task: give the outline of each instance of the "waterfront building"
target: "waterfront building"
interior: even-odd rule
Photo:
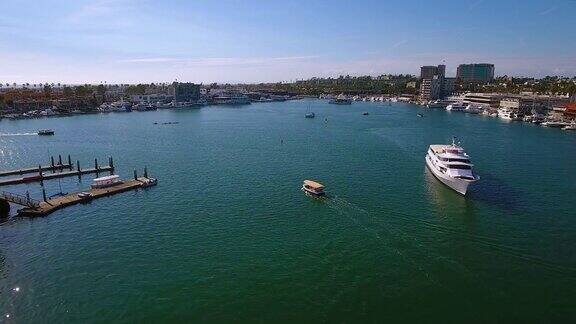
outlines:
[[[187,83],[175,82],[173,83],[174,91],[174,100],[177,102],[194,102],[200,100],[200,85],[192,83]]]
[[[564,116],[565,117],[569,119],[576,120],[576,102],[570,102],[565,105]]]
[[[440,78],[444,78],[445,76],[445,70],[446,66],[444,65],[440,65],[436,66],[422,66],[421,69],[420,78],[423,79],[431,79],[435,76],[437,76]]]
[[[449,78],[445,77],[443,81],[441,92],[441,96],[444,97],[448,96],[454,93],[455,87],[456,78]]]
[[[445,74],[446,66],[444,65],[439,65],[437,66],[422,66],[420,75],[421,79],[420,92],[420,100],[427,101],[439,99],[453,92],[454,86],[453,80],[448,81],[447,85]]]
[[[396,100],[403,102],[411,102],[415,100],[415,95],[411,94],[402,94],[396,98],[398,99]]]
[[[420,100],[427,101],[439,99],[441,91],[441,81],[437,75],[432,78],[428,79],[423,79],[421,83],[420,90]]]
[[[487,83],[492,81],[494,78],[494,64],[482,63],[476,64],[460,64],[457,69],[457,75],[456,77],[459,81],[466,82]]]
[[[165,94],[145,94],[143,95],[131,95],[130,97],[130,101],[137,103],[146,103],[146,104],[162,102],[163,103],[172,101],[174,98],[174,96]]]
[[[489,107],[495,109],[500,107],[500,102],[504,96],[504,95],[496,93],[467,93],[463,95],[463,102],[469,104],[475,104],[479,106]]]

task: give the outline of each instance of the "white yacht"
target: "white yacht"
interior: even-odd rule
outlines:
[[[467,106],[462,103],[452,103],[454,104],[450,104],[444,108],[448,111],[463,111],[465,110]]]
[[[515,121],[520,120],[516,114],[510,109],[506,108],[502,108],[498,110],[498,117],[503,118],[501,119]]]
[[[472,114],[479,114],[483,112],[483,110],[481,106],[474,107],[474,106],[470,104],[468,105],[467,105],[464,111],[465,113]]]
[[[576,121],[572,121],[569,125],[565,126],[562,128],[563,130],[572,131],[576,130]]]
[[[351,105],[352,103],[352,99],[347,98],[344,94],[340,94],[340,95],[333,99],[329,101],[330,104],[347,105]]]
[[[425,159],[428,167],[437,179],[449,187],[463,195],[465,195],[470,184],[480,179],[474,174],[469,157],[459,145],[455,143],[455,137],[451,145],[430,145],[428,152]]]

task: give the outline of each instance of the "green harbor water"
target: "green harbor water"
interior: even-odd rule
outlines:
[[[0,224],[0,322],[19,323],[114,322],[387,322],[567,322],[576,320],[576,133],[482,116],[427,110],[406,104],[354,103],[350,106],[335,106],[315,99],[234,107],[208,107],[194,110],[118,113],[0,122],[0,170],[47,164],[51,155],[70,155],[86,168],[113,155],[119,176],[127,178],[145,166],[159,181],[158,187],[133,191],[66,208],[45,217],[32,219],[11,216]],[[428,145],[448,143],[453,135],[458,136],[481,178],[464,198],[441,184],[426,170],[424,159]],[[77,177],[46,182],[48,195],[88,188],[92,177],[86,175],[79,184]],[[328,199],[312,200],[300,191],[302,179],[315,179],[326,185]],[[41,197],[40,184],[1,187],[5,190]],[[44,128],[55,129],[56,136],[26,135]],[[309,107],[317,114],[315,119],[303,118]]]

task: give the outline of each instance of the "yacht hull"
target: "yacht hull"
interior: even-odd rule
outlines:
[[[426,154],[425,161],[426,159],[426,164],[428,168],[437,179],[445,185],[449,187],[462,195],[466,195],[468,187],[472,182],[461,179],[453,178],[446,175],[437,170],[432,164],[430,157]]]

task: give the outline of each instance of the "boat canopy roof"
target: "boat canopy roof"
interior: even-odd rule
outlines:
[[[114,180],[119,178],[119,175],[108,175],[110,176],[106,176],[93,179],[94,182],[98,182]]]
[[[321,184],[317,182],[310,180],[304,180],[304,185],[305,185],[314,189],[324,189],[324,185]]]

